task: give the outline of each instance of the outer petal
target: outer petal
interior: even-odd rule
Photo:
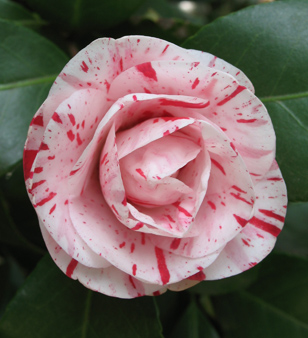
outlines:
[[[286,188],[276,161],[274,161],[270,170],[266,176],[255,187],[257,197],[254,215],[244,228],[233,240],[228,243],[216,261],[209,267],[205,271],[207,279],[220,279],[240,273],[252,267],[258,263],[268,255],[275,245],[276,239],[282,228],[286,211],[287,196],[286,195]]]

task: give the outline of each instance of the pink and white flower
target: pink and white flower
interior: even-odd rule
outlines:
[[[184,49],[163,40],[141,36],[130,36],[119,39],[98,39],[77,54],[64,68],[53,85],[47,98],[32,120],[24,152],[24,171],[27,189],[38,216],[42,233],[51,256],[62,271],[91,289],[109,295],[122,298],[161,294],[167,290],[183,290],[203,280],[220,279],[240,273],[257,264],[271,251],[283,226],[287,201],[285,184],[275,159],[275,133],[267,110],[255,95],[252,84],[240,70],[213,55],[200,51]]]

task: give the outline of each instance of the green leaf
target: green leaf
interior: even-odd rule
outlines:
[[[211,338],[220,338],[217,332],[210,322],[208,318],[203,313],[199,307],[195,299],[193,299],[185,311],[176,324],[175,328],[170,337],[171,338],[204,338],[202,337]]]
[[[0,0],[0,19],[4,20],[13,21],[18,24],[20,24],[29,27],[36,27],[42,24],[42,20],[38,19],[40,18],[34,14],[30,12],[20,5],[14,2],[7,0]]]
[[[65,276],[56,266],[48,255],[41,261],[7,308],[0,323],[0,336],[4,338],[49,338],[60,337],[66,338],[70,337],[95,338],[100,337],[125,338],[162,338],[161,328],[153,298],[145,297],[129,300],[117,299],[93,292]]]
[[[82,32],[80,33],[90,32],[94,29],[106,28],[115,26],[121,22],[129,18],[132,13],[142,4],[144,0],[103,0],[105,1],[97,0],[52,0],[48,1],[34,0],[25,0],[28,4],[44,18],[56,25],[72,30]]]
[[[31,119],[48,94],[49,89],[55,78],[67,62],[67,57],[54,45],[34,32],[10,22],[0,21],[0,134],[0,175],[6,172],[15,164],[22,159],[22,154],[27,132]]]
[[[275,250],[300,256],[308,258],[308,203],[289,203],[285,224],[283,230],[279,236],[275,248]]]
[[[251,286],[248,290],[223,296],[214,297],[213,302],[217,320],[219,320],[226,338],[257,338],[261,337],[265,338],[282,337],[303,338],[308,336],[308,290],[307,286],[308,282],[308,260],[284,255],[271,254],[262,264],[259,277],[255,284]]]
[[[267,107],[272,119],[277,135],[277,159],[287,183],[289,200],[294,201],[308,201],[308,154],[306,150],[308,146],[308,117],[307,113],[308,97],[308,79],[307,75],[308,55],[308,28],[307,24],[308,10],[308,2],[294,0],[289,2],[277,2],[253,6],[217,20],[201,29],[198,33],[184,43],[184,47],[204,50],[224,59],[242,70],[251,80],[255,87],[257,96],[261,98]]]

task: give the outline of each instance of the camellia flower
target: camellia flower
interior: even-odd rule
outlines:
[[[220,279],[237,274],[254,266],[271,251],[283,226],[287,201],[285,184],[275,159],[275,133],[266,108],[254,94],[253,86],[242,72],[228,63],[205,52],[184,49],[163,40],[141,36],[130,36],[119,39],[98,39],[81,51],[67,64],[54,83],[47,98],[32,120],[24,152],[24,172],[28,193],[38,216],[42,233],[51,256],[62,271],[91,289],[114,297],[129,298],[145,295],[158,295],[167,290],[183,290],[203,280]]]

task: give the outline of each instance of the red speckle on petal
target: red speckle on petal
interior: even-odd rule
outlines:
[[[75,136],[72,131],[73,130],[69,130],[67,133],[67,135],[69,139],[72,143],[73,140],[74,142]]]
[[[154,293],[153,291],[153,296],[159,296],[160,294],[160,292],[159,291],[155,291]]]
[[[133,95],[133,100],[136,101],[137,101],[137,96],[135,95]]]
[[[89,68],[88,68],[87,64],[83,61],[81,65],[81,69],[85,72],[87,73]]]
[[[230,141],[230,145],[232,149],[236,152],[236,149],[233,143],[231,142]]]
[[[136,66],[136,69],[144,75],[144,76],[157,82],[158,81],[157,78],[156,72],[152,66],[151,62],[147,62],[147,63],[140,64]]]
[[[121,248],[123,248],[126,244],[126,242],[122,242],[119,246]]]
[[[145,245],[145,233],[141,233],[141,244],[144,245]]]
[[[68,200],[66,200],[64,204],[67,205],[68,204]]]
[[[192,89],[195,89],[200,82],[198,78],[197,77],[192,85]]]
[[[112,203],[112,206],[111,206],[114,211],[118,217],[119,215],[119,214],[114,205]]]
[[[77,266],[78,263],[79,262],[74,259],[72,259],[69,264],[66,270],[66,275],[71,278],[74,271]]]
[[[127,205],[127,200],[125,196],[122,202],[122,205],[125,206]]]
[[[55,159],[55,155],[53,156],[48,156],[48,160],[52,160]]]
[[[55,203],[51,209],[50,208],[49,215],[53,213],[53,212],[56,208],[56,204]]]
[[[71,109],[71,106],[68,104],[67,104],[69,109]]]
[[[209,101],[205,103],[196,103],[180,101],[168,99],[163,98],[158,100],[162,106],[171,106],[187,108],[205,108],[209,106],[210,104],[210,102]]]
[[[179,247],[181,240],[181,238],[176,238],[171,242],[170,249],[175,250]]]
[[[279,177],[272,177],[274,178],[269,178],[266,180],[271,181],[282,181],[283,179]],[[252,173],[251,175],[253,175]]]
[[[132,273],[135,277],[137,269],[137,265],[135,263],[132,267]]]
[[[123,72],[123,60],[121,57],[119,64],[121,72]]]
[[[168,136],[170,133],[170,131],[168,130],[164,132],[163,135],[164,136]]]
[[[203,281],[206,277],[206,276],[203,271],[202,272],[203,268],[202,267],[199,268],[198,266],[198,268],[200,271],[193,275],[187,278],[188,280]],[[200,268],[202,269],[201,271]]]
[[[157,261],[159,271],[163,285],[167,284],[169,282],[170,278],[170,274],[166,264],[166,262],[163,250],[157,247],[155,247],[155,253]]]

